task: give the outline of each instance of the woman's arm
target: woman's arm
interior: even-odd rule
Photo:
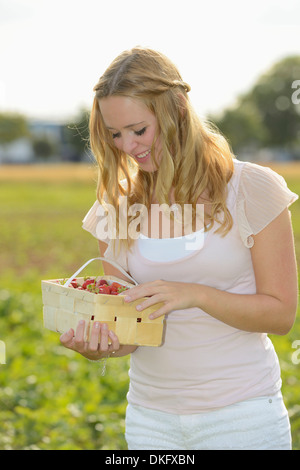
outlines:
[[[289,212],[287,208],[264,229],[254,237],[254,245],[251,252],[256,281],[257,293],[252,295],[234,294],[204,285],[161,281],[156,281],[144,284],[131,289],[127,302],[145,296],[150,296],[146,301],[142,302],[140,310],[162,301],[165,305],[153,314],[153,318],[166,314],[174,310],[194,307],[198,307],[217,319],[231,326],[242,330],[254,332],[263,332],[281,335],[287,334],[292,327],[295,319],[297,304],[297,274],[293,235]]]
[[[102,262],[103,268],[103,272],[104,270],[105,275],[111,275],[119,278],[124,280],[128,282],[129,280],[128,278],[121,273],[118,269],[114,267],[110,264],[104,261]],[[99,241],[99,248],[101,255],[101,257],[103,257],[107,247],[107,245],[105,242],[101,241]]]

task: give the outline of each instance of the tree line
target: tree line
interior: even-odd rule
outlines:
[[[236,154],[246,148],[255,150],[261,148],[274,149],[278,148],[285,149],[294,157],[300,159],[300,56],[292,56],[279,61],[263,74],[258,79],[251,89],[237,98],[235,104],[230,107],[217,116],[210,116],[210,120],[217,126],[228,140]]]

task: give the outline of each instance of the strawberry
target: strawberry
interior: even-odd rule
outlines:
[[[113,283],[112,281],[111,288],[116,288],[117,289],[121,287],[124,287],[119,283],[114,281]]]
[[[93,279],[88,278],[88,279],[84,281],[83,286],[82,284],[83,289],[86,289],[88,285],[96,283],[95,282],[95,280]]]
[[[77,279],[74,279],[72,280],[70,285],[72,285],[72,287],[77,288],[78,286]]]
[[[99,293],[101,293],[105,294],[110,295],[111,293],[110,287],[107,285],[102,285],[99,289]]]
[[[107,281],[102,279],[98,280],[96,283],[96,287],[99,288],[105,285],[108,285]]]
[[[114,285],[110,285],[110,287],[109,285],[111,293],[117,292],[118,291],[118,287]]]

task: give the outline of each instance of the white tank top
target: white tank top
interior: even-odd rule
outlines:
[[[174,261],[185,257],[186,255],[203,247],[205,237],[208,234],[203,229],[189,235],[181,236],[183,237],[164,238],[160,239],[150,238],[141,233],[138,240],[139,250],[142,256],[152,261]]]

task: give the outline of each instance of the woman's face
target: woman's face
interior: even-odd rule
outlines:
[[[157,170],[154,163],[151,158],[151,149],[157,128],[157,122],[156,118],[142,102],[128,97],[118,96],[110,96],[99,100],[100,110],[105,124],[107,128],[111,133],[115,145],[118,149],[132,157],[138,164],[142,170],[152,172]],[[155,144],[155,158],[159,164],[161,157],[161,143],[159,137]]]

